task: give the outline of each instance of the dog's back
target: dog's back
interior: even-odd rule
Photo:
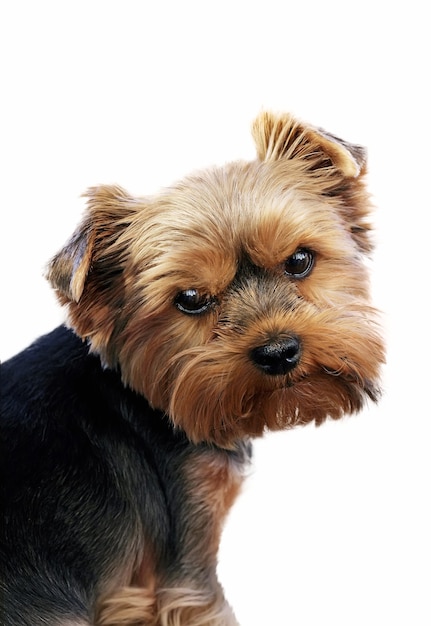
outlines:
[[[2,506],[5,516],[1,541],[2,559],[5,569],[2,575],[4,606],[3,623],[14,625],[43,623],[54,616],[88,616],[88,608],[92,603],[100,575],[114,559],[133,516],[118,517],[117,526],[108,531],[120,505],[125,508],[130,505],[119,497],[116,503],[107,493],[112,490],[113,479],[104,449],[109,448],[112,463],[127,433],[124,424],[117,418],[115,404],[110,403],[109,398],[117,382],[114,374],[101,371],[96,359],[86,354],[87,350],[81,340],[64,328],[59,328],[2,366],[2,449],[1,457],[3,466]],[[121,435],[117,446],[113,442],[113,432]],[[90,404],[95,412],[89,419]],[[64,580],[64,586],[52,582]]]
[[[41,624],[93,624],[104,598],[114,595],[132,583],[152,594],[148,599],[149,615],[154,611],[153,577],[160,573],[160,586],[170,587],[184,581],[190,566],[188,559],[199,566],[203,577],[209,561],[215,558],[213,543],[218,531],[212,526],[213,507],[204,505],[207,492],[205,469],[213,453],[216,460],[207,479],[213,489],[219,473],[223,492],[229,492],[226,467],[233,465],[240,468],[248,455],[248,446],[239,451],[211,452],[205,445],[193,446],[181,432],[175,431],[166,416],[150,408],[145,399],[124,387],[119,374],[102,368],[99,357],[89,354],[88,346],[65,327],[59,327],[1,366],[1,462],[2,466],[1,507],[4,517],[0,535],[0,548],[2,605],[0,620],[1,626],[37,626]],[[189,491],[192,469],[196,467],[196,489]],[[144,601],[141,597],[140,614],[145,618]],[[233,470],[234,482],[240,482],[240,473]]]
[[[175,449],[174,467],[180,466],[189,446],[184,437],[174,433],[165,420],[151,410],[143,399],[123,387],[117,373],[101,369],[99,358],[89,354],[86,345],[69,330],[61,326],[1,366],[2,403],[1,408],[2,448],[2,510],[5,515],[0,540],[2,571],[2,624],[17,626],[58,623],[78,623],[79,618],[92,621],[97,597],[129,582],[137,560],[144,552],[144,539],[159,551],[157,558],[163,560],[174,547],[169,542],[167,510],[179,506],[180,489],[164,494],[163,487],[171,450]],[[145,514],[145,534],[142,528],[142,519]]]

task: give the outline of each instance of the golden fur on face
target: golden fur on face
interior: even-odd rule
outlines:
[[[385,356],[374,309],[370,306],[367,272],[362,258],[373,249],[369,237],[369,201],[364,185],[365,151],[316,129],[304,126],[289,115],[261,114],[252,126],[258,154],[256,161],[234,163],[196,173],[152,198],[133,198],[119,187],[101,187],[88,190],[88,211],[72,239],[50,264],[48,275],[62,302],[68,305],[69,323],[81,337],[88,340],[107,366],[120,368],[124,383],[145,396],[152,406],[161,410],[195,442],[206,441],[230,448],[238,438],[261,435],[266,430],[282,429],[360,410],[366,398],[377,399],[379,368]],[[295,364],[278,374],[256,364],[255,349],[292,342],[296,345]],[[296,253],[310,255],[311,265],[304,276],[286,274]]]

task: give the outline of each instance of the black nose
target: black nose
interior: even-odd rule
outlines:
[[[270,343],[254,348],[251,352],[251,357],[255,365],[265,373],[271,375],[282,375],[286,374],[296,366],[299,360],[301,347],[299,339],[296,336],[292,335],[286,338],[271,341]]]

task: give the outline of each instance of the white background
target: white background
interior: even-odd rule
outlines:
[[[62,320],[62,314],[42,276],[43,265],[70,235],[83,210],[80,194],[90,185],[116,182],[136,194],[152,193],[193,169],[255,155],[248,127],[261,108],[287,110],[346,139],[369,147],[370,188],[374,196],[377,251],[374,257],[373,282],[376,304],[383,310],[389,350],[384,382],[385,396],[379,405],[340,422],[270,436],[256,444],[255,469],[228,521],[220,553],[220,575],[242,626],[340,626],[431,625],[430,405],[429,271],[430,81],[429,14],[423,0],[382,2],[224,1],[61,2],[5,0],[0,17],[1,99],[1,260],[1,358],[7,358]]]

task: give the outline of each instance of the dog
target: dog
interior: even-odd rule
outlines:
[[[216,577],[217,552],[224,520],[238,493],[252,458],[251,441],[262,434],[358,412],[367,400],[378,401],[380,373],[385,351],[376,309],[371,304],[366,258],[372,250],[369,195],[365,184],[366,151],[284,113],[261,112],[251,127],[258,155],[254,161],[239,161],[193,174],[152,197],[135,198],[116,185],[88,189],[86,211],[75,233],[48,265],[47,277],[67,311],[67,322],[2,365],[2,474],[1,585],[4,626],[231,626],[238,624]]]

